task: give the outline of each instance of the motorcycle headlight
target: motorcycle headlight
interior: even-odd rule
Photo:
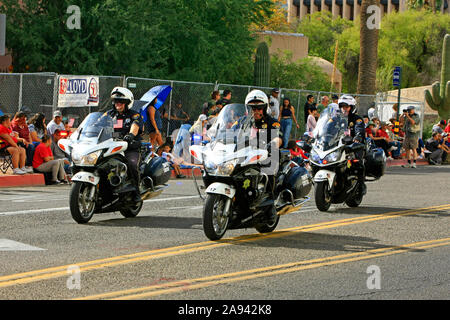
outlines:
[[[324,159],[325,160],[329,162],[335,162],[339,159],[340,155],[340,152],[338,151],[334,151],[336,152],[333,152],[327,155]]]
[[[102,152],[102,150],[97,150],[97,151],[90,153],[86,155],[82,155],[75,153],[72,154],[72,160],[75,165],[82,166],[91,166],[95,165]]]
[[[321,159],[317,153],[313,150],[312,149],[311,154],[310,156],[312,161],[316,163],[320,163],[321,161]]]
[[[233,171],[237,163],[237,159],[235,160],[228,161],[218,165],[216,165],[210,162],[205,163],[205,170],[211,175],[230,176]]]

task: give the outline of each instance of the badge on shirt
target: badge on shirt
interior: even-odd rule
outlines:
[[[350,125],[348,126],[353,127],[354,125],[354,123],[352,122],[348,124]]]
[[[267,124],[265,123],[263,124],[262,124],[261,128],[263,129],[267,129]]]

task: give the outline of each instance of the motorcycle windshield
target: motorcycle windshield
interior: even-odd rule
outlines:
[[[250,109],[243,104],[229,104],[222,108],[220,112],[214,125],[215,132],[211,138],[216,141],[220,142],[224,144],[237,144],[240,137],[244,136],[244,132],[248,127],[251,113]]]
[[[346,116],[342,113],[338,107],[329,107],[324,110],[321,114],[318,120],[315,128],[313,132],[313,136],[315,139],[315,147],[316,147],[324,151],[326,151],[336,147],[339,143],[340,138],[344,135],[348,125],[348,120]]]
[[[114,127],[113,120],[110,116],[105,113],[97,112],[93,112],[88,115],[83,121],[78,128],[75,134],[71,135],[71,139],[77,142],[88,141],[96,143],[101,143],[109,139],[113,138]]]

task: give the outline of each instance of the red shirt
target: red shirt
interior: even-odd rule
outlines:
[[[445,132],[450,133],[450,124],[448,125],[447,125],[444,131]]]
[[[27,125],[26,124],[22,127],[15,121],[11,121],[11,126],[12,130],[18,132],[20,138],[24,138],[27,142],[30,137],[30,133]]]
[[[0,124],[0,134],[6,134],[10,135],[13,140],[17,143],[18,141],[14,134],[13,135],[12,130]],[[1,145],[0,149],[1,148],[10,146],[10,144],[5,140],[0,137]]]
[[[389,139],[389,135],[383,130],[379,129],[377,132],[376,136],[379,137],[386,137],[384,138]]]
[[[33,168],[37,168],[44,163],[44,158],[46,157],[53,156],[53,154],[50,146],[48,146],[44,143],[41,143],[36,147],[32,163],[33,167]]]
[[[371,128],[366,128],[365,130],[367,138],[368,137],[369,137],[373,136],[373,132]]]

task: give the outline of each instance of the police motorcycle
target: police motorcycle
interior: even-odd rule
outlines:
[[[170,165],[166,160],[155,155],[148,144],[143,146],[141,150],[143,160],[140,167],[140,180],[139,193],[142,200],[137,203],[132,200],[135,190],[132,180],[127,159],[124,154],[128,146],[128,142],[118,139],[118,134],[114,132],[114,125],[113,120],[109,115],[98,112],[89,114],[74,133],[67,139],[58,140],[58,146],[71,157],[73,174],[70,195],[70,209],[73,219],[80,224],[86,223],[92,218],[93,214],[118,211],[125,217],[136,217],[142,208],[144,200],[158,195],[167,187],[166,183],[171,175]]]
[[[205,145],[194,145],[189,148],[191,155],[197,160],[203,164],[202,177],[206,190],[206,197],[203,210],[203,227],[205,235],[211,240],[220,240],[228,229],[254,228],[261,233],[272,232],[276,227],[281,215],[297,209],[310,198],[306,197],[312,188],[312,178],[304,168],[291,161],[288,151],[281,154],[279,161],[270,161],[268,150],[264,148],[259,148],[253,143],[256,139],[252,127],[251,109],[243,104],[229,104],[224,107],[219,114],[215,126],[214,135],[210,137],[212,142]],[[274,194],[271,194],[269,176],[272,166],[276,166]],[[268,168],[266,162],[272,163]]]
[[[314,178],[315,200],[317,208],[321,211],[327,211],[332,203],[344,203],[350,207],[357,207],[361,204],[364,194],[359,187],[358,174],[359,167],[357,163],[359,161],[356,156],[356,152],[365,152],[365,181],[373,181],[379,179],[384,173],[386,162],[384,152],[377,148],[373,148],[370,144],[366,144],[354,142],[348,129],[348,121],[337,105],[325,109],[320,116],[315,129],[313,132],[314,140],[309,160]]]

